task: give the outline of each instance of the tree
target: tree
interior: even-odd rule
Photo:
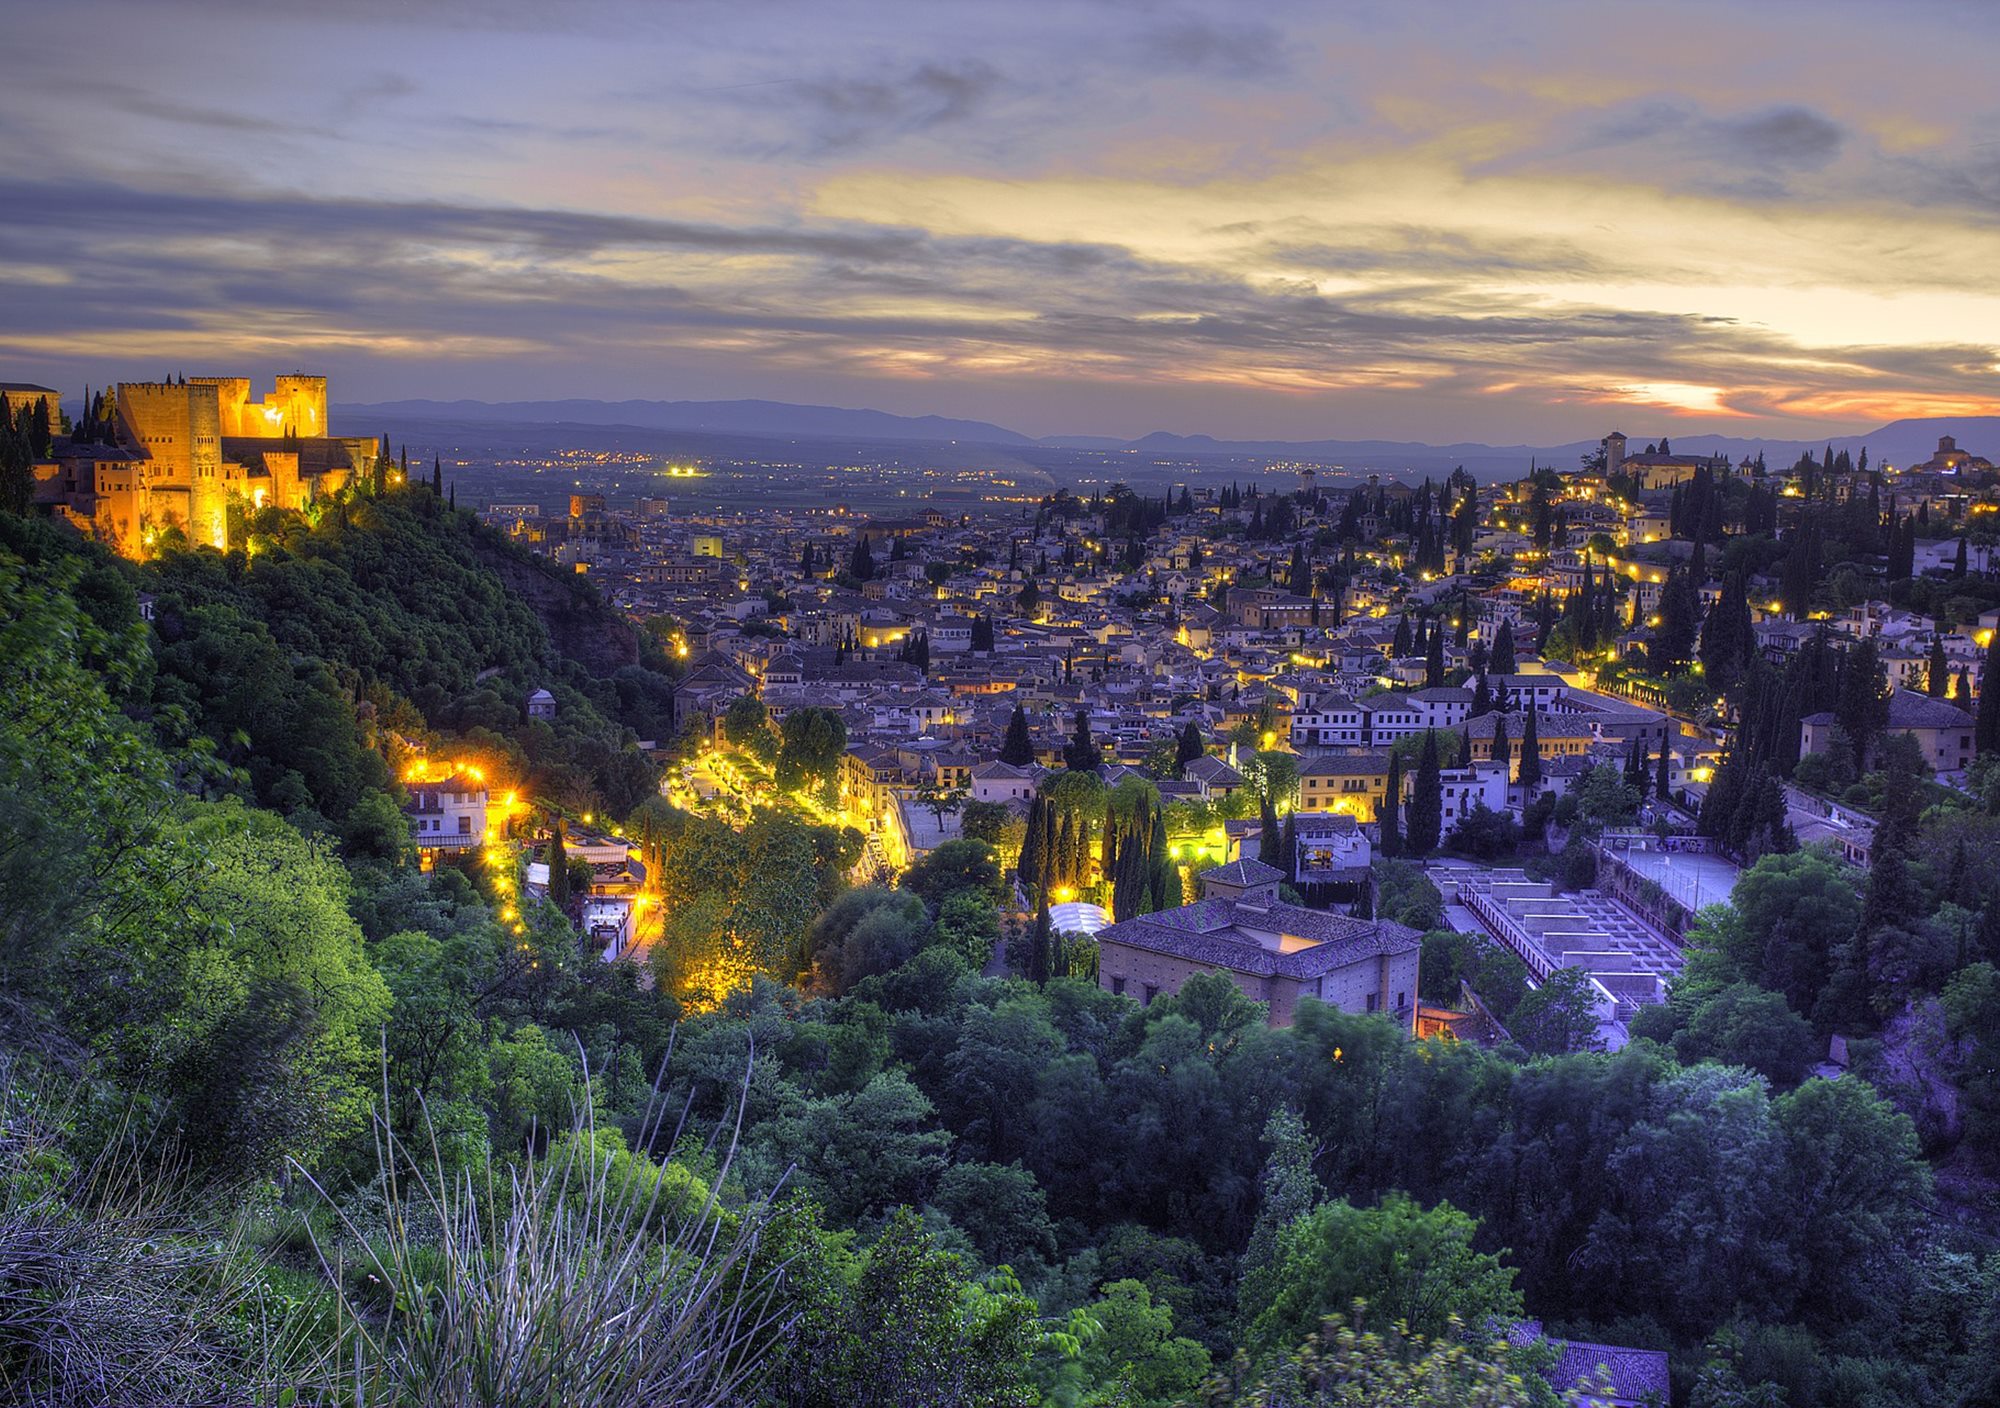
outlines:
[[[1018,767],[1030,766],[1035,760],[1035,753],[1025,708],[1017,703],[1011,715],[999,755],[999,761]]]
[[[1872,746],[1887,723],[1888,697],[1884,673],[1873,641],[1865,639],[1849,649],[1841,668],[1839,694],[1835,707],[1836,720],[1853,741],[1857,758],[1866,762],[1872,755]]]
[[[1597,990],[1583,969],[1562,966],[1521,999],[1508,1021],[1509,1032],[1530,1052],[1537,1055],[1559,1055],[1601,1049]]]
[[[1079,707],[1076,712],[1072,737],[1064,752],[1065,766],[1071,771],[1097,773],[1102,767],[1102,755],[1092,736],[1088,709]]]
[[[1793,1009],[1812,1016],[1831,975],[1835,948],[1855,932],[1862,916],[1856,871],[1818,849],[1764,856],[1739,876],[1728,906],[1706,909],[1689,937],[1689,945],[1709,948],[1723,956],[1734,974],[1782,995]]]
[[[875,574],[875,565],[872,550],[866,533],[858,537],[851,552],[848,573],[857,580],[864,582],[871,580]]]
[[[1516,777],[1526,796],[1531,799],[1543,776],[1541,759],[1539,752],[1537,712],[1530,706],[1525,712],[1526,716],[1521,744],[1521,752]]]
[[[935,911],[953,894],[968,891],[996,901],[1003,896],[1003,879],[996,854],[992,847],[981,841],[958,839],[944,843],[905,870],[898,882],[901,889],[920,896]]]
[[[1820,1053],[1820,1043],[1807,1020],[1791,1009],[1781,995],[1744,983],[1733,983],[1702,999],[1672,1041],[1677,1056],[1684,1064],[1711,1061],[1754,1069],[1781,1088],[1802,1082]]]
[[[1176,751],[1175,774],[1178,778],[1189,763],[1205,756],[1206,746],[1200,729],[1195,721],[1189,719],[1179,734]]]
[[[743,749],[767,764],[775,761],[779,750],[779,742],[770,729],[766,707],[755,695],[744,694],[731,701],[724,711],[722,722],[723,735],[733,746]]]
[[[1373,1208],[1358,1207],[1343,1199],[1327,1203],[1292,1223],[1280,1236],[1278,1260],[1268,1296],[1248,1305],[1252,1352],[1280,1350],[1303,1343],[1325,1319],[1363,1298],[1387,1320],[1428,1338],[1446,1334],[1454,1320],[1473,1325],[1510,1322],[1521,1314],[1521,1296],[1513,1286],[1514,1271],[1494,1256],[1473,1249],[1478,1223],[1446,1201],[1426,1210],[1400,1192],[1391,1191]]]
[[[1930,697],[1942,699],[1946,696],[1950,681],[1950,666],[1946,657],[1941,636],[1934,634],[1929,653],[1927,670],[1926,691]]]
[[[1241,1262],[1238,1290],[1239,1318],[1246,1329],[1255,1312],[1251,1308],[1269,1305],[1279,1291],[1274,1281],[1279,1270],[1282,1234],[1299,1219],[1311,1212],[1325,1197],[1325,1189],[1313,1170],[1312,1144],[1302,1118],[1288,1107],[1281,1107],[1267,1118],[1262,1136],[1268,1153],[1259,1183],[1259,1205],[1257,1218]]]
[[[1497,631],[1488,667],[1492,675],[1509,676],[1518,673],[1514,634],[1511,620],[1503,619]]]
[[[1378,820],[1383,855],[1392,858],[1401,855],[1403,847],[1400,829],[1400,817],[1402,809],[1401,756],[1392,750],[1389,761],[1386,788],[1379,810]]]
[[[868,886],[842,893],[811,927],[807,943],[809,958],[823,989],[838,995],[870,975],[893,971],[918,953],[931,922],[924,903],[917,895]]]
[[[547,885],[548,900],[558,911],[567,912],[571,902],[570,872],[565,842],[565,824],[559,817],[553,827],[546,847],[545,860],[548,874]]]
[[[932,811],[940,829],[947,813],[959,810],[967,795],[967,789],[961,786],[945,786],[933,778],[926,781],[917,788],[914,799],[922,806]]]
[[[830,804],[836,794],[839,764],[847,746],[846,724],[837,711],[810,706],[788,712],[781,726],[782,741],[775,768],[776,785],[786,791],[815,788],[824,802]]]
[[[1209,1369],[1209,1352],[1195,1340],[1174,1334],[1174,1315],[1169,1305],[1157,1303],[1145,1282],[1128,1278],[1108,1283],[1084,1311],[1098,1331],[1083,1344],[1080,1367],[1085,1382],[1098,1385],[1118,1385],[1134,1408],[1160,1408],[1189,1402]]]
[[[961,808],[961,834],[968,839],[981,840],[999,850],[1013,816],[1004,803],[997,802],[966,801]]]
[[[1977,696],[1977,709],[1975,717],[1975,739],[1977,751],[1983,755],[2000,751],[2000,632],[1996,632],[1989,642],[1982,665]]]
[[[1442,814],[1442,793],[1441,768],[1435,733],[1427,730],[1414,786],[1407,810],[1405,848],[1409,854],[1421,858],[1435,850],[1441,838]]]
[[[1445,659],[1442,623],[1440,619],[1427,642],[1426,663],[1426,687],[1433,688],[1442,687],[1445,681]]]
[[[1508,734],[1506,715],[1503,713],[1496,716],[1491,752],[1492,761],[1499,764],[1503,770],[1503,776],[1511,783],[1512,777],[1512,758],[1511,741]]]

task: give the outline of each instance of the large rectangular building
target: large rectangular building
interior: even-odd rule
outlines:
[[[1203,898],[1195,903],[1118,922],[1097,932],[1100,986],[1145,1004],[1175,993],[1196,974],[1218,973],[1229,977],[1248,998],[1266,1004],[1271,1026],[1290,1026],[1303,999],[1311,998],[1356,1014],[1381,1014],[1414,1032],[1421,937],[1416,931],[1386,920],[1364,920],[1285,904],[1276,898],[1281,871],[1246,858],[1203,874]]]

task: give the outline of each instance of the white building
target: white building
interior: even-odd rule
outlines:
[[[479,845],[485,836],[488,795],[485,785],[460,772],[440,781],[406,783],[409,799],[404,808],[416,846],[424,850],[456,850]]]

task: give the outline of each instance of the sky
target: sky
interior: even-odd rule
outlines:
[[[1244,2],[708,0],[68,0],[10,11],[0,72],[0,378],[81,388],[165,374],[327,373],[334,400],[756,397],[989,419],[1022,432],[1557,443],[1607,432],[1804,436],[1866,429],[1898,416],[2000,414],[2000,8],[1986,0],[1508,0]]]

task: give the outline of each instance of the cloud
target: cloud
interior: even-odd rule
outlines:
[[[844,150],[887,137],[923,132],[965,122],[979,112],[1002,85],[1000,72],[981,59],[952,62],[924,62],[896,78],[843,77],[806,81],[796,86],[797,99],[811,128],[809,144],[824,152]]]
[[[1206,74],[1229,79],[1247,79],[1273,76],[1285,70],[1288,64],[1283,36],[1269,25],[1242,22],[1224,23],[1187,19],[1150,32],[1141,40],[1140,51],[1150,61],[1190,73]]]
[[[1705,136],[1746,163],[1769,168],[1813,170],[1824,166],[1838,157],[1847,138],[1847,129],[1817,112],[1800,106],[1784,106],[1737,118],[1706,123]]]

